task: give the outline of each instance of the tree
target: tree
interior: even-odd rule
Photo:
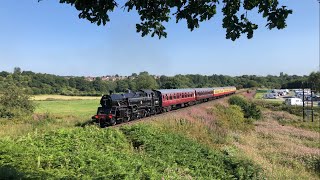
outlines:
[[[311,85],[311,87],[316,88],[314,89],[318,92],[320,92],[320,72],[312,72],[310,75],[308,80]]]
[[[101,92],[106,90],[104,88],[103,86],[103,83],[100,77],[97,77],[92,83],[92,85],[95,91]]]
[[[14,70],[14,74],[21,74],[21,68],[19,67],[15,67]]]
[[[156,81],[152,76],[147,73],[149,72],[141,72],[137,78],[135,79],[134,80],[136,84],[136,88],[139,89],[154,89],[158,88],[158,85]]]
[[[217,13],[217,7],[219,3],[222,7],[223,20],[222,25],[226,30],[226,38],[234,41],[242,34],[247,34],[247,38],[249,39],[253,37],[253,33],[258,27],[258,25],[253,23],[246,14],[256,8],[261,15],[268,20],[266,25],[270,30],[274,28],[281,29],[286,28],[286,20],[289,14],[293,12],[285,6],[279,6],[278,0],[205,0],[126,0],[125,4],[121,7],[125,10],[129,11],[136,10],[140,16],[141,22],[135,25],[138,32],[143,36],[151,34],[152,37],[156,35],[160,38],[163,37],[167,37],[166,29],[163,23],[167,22],[171,19],[175,18],[176,23],[186,20],[187,24],[187,28],[192,31],[196,28],[199,28],[201,22],[209,20]],[[79,12],[79,18],[87,20],[98,25],[106,25],[110,20],[109,13],[115,10],[119,5],[120,0],[60,0],[59,3],[68,4],[75,7]]]
[[[175,78],[174,77],[170,77],[162,76],[160,78],[160,82],[161,86],[159,86],[163,89],[175,89],[179,88],[179,84]]]
[[[1,73],[0,71],[0,76],[2,77],[6,77],[11,73],[5,72],[7,71],[2,71]]]
[[[131,77],[132,76],[133,77],[137,77],[138,75],[136,73],[132,73]]]
[[[245,86],[243,87],[247,88],[258,87],[259,86],[257,82],[253,80],[249,80]]]
[[[3,91],[3,95],[0,96],[0,117],[5,118],[15,118],[24,117],[32,115],[35,109],[35,107],[34,103],[30,100],[30,96],[25,93],[24,91],[19,88],[15,86],[10,86]]]
[[[128,82],[125,80],[119,80],[118,82],[117,80],[117,84],[116,91],[119,92],[126,92],[129,88]]]

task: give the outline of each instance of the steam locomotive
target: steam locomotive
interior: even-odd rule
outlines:
[[[135,92],[131,92],[123,94],[117,94],[103,95],[100,101],[101,107],[98,107],[97,114],[92,117],[93,121],[97,123],[102,127],[115,125],[116,124],[146,117],[165,112],[171,111],[172,109],[176,109],[219,98],[236,93],[236,87],[231,86],[231,87],[198,88],[180,89],[160,89],[156,90],[142,89]]]

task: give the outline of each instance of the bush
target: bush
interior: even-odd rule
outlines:
[[[229,101],[229,104],[233,105],[237,105],[241,107],[243,109],[247,106],[249,105],[248,101],[244,98],[240,96],[234,96],[230,97],[228,101]]]
[[[242,110],[239,106],[235,105],[230,105],[232,106],[227,107],[220,105],[216,105],[214,109],[213,108],[214,112],[218,119],[217,123],[220,127],[224,129],[229,130],[229,129],[235,131],[239,130],[242,131],[246,131],[250,130],[251,127],[252,129],[252,121],[248,121],[248,120],[244,118],[244,114]]]
[[[251,118],[256,119],[256,120],[261,118],[261,111],[254,103],[250,102],[244,98],[239,96],[234,96],[229,98],[229,104],[234,105],[240,106],[242,110],[244,113],[244,117],[247,118]]]
[[[9,86],[11,87],[6,88],[3,93],[0,97],[0,117],[3,118],[12,118],[23,117],[32,115],[35,109],[35,104],[30,100],[30,96],[27,94],[22,90],[17,87],[13,86]]]

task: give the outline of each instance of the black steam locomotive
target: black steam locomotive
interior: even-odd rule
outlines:
[[[118,123],[127,122],[131,120],[137,119],[145,117],[156,114],[161,112],[160,104],[158,94],[151,90],[140,90],[136,92],[131,92],[123,94],[119,94],[103,95],[100,101],[101,107],[98,108],[97,115],[92,118],[98,123],[103,127],[110,125],[114,125]]]

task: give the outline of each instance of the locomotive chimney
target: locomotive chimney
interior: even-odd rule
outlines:
[[[110,96],[113,92],[111,89],[109,92],[109,94]]]

